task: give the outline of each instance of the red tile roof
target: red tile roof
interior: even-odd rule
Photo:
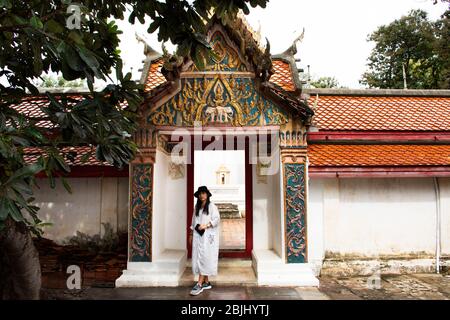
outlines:
[[[321,130],[413,130],[417,131],[450,130],[450,97],[386,96],[356,96],[334,95],[319,95],[319,99],[313,120],[313,124]],[[308,105],[313,106],[317,96],[311,94]]]
[[[81,147],[67,147],[62,149],[62,152],[65,153],[74,152],[75,157],[73,161],[66,160],[68,164],[74,166],[112,166],[106,162],[102,162],[97,160],[95,154],[95,148],[91,149],[91,147],[87,146],[83,146]],[[37,147],[28,147],[23,150],[25,154],[24,159],[29,164],[36,162],[39,157],[46,152],[42,149]],[[81,158],[85,155],[89,153],[92,149],[93,151],[89,157],[86,162],[83,162]]]
[[[311,166],[444,166],[450,166],[450,145],[342,145],[320,144],[313,144],[307,146],[309,161]]]
[[[274,83],[282,88],[287,91],[295,91],[295,85],[292,76],[292,72],[290,64],[284,61],[280,60],[273,60],[273,67],[275,72],[270,78],[270,82]]]
[[[30,96],[23,98],[20,103],[11,105],[12,108],[21,113],[27,116],[35,118],[43,117],[47,117],[45,113],[42,110],[42,108],[48,106],[50,102],[46,95],[40,95],[38,96]],[[67,97],[73,100],[68,102],[69,105],[72,105],[76,103],[76,100],[81,100],[83,96],[80,94],[71,94],[67,96]],[[53,124],[49,121],[38,121],[36,126],[48,128],[52,128]],[[123,109],[128,105],[126,101],[119,104]],[[57,93],[55,96],[57,97]]]
[[[161,69],[163,65],[163,58],[159,58],[153,61],[152,61],[149,69],[146,81],[144,85],[144,91],[148,92],[149,91],[150,91],[161,84],[165,83],[167,81],[161,72]]]
[[[18,104],[12,106],[15,110],[29,117],[37,118],[42,117],[46,117],[46,114],[40,108],[47,106],[49,102],[47,96],[37,96],[35,97],[31,97],[25,98]],[[52,127],[52,123],[49,121],[38,121],[37,126],[49,128]]]
[[[271,77],[269,81],[279,86],[283,89],[287,91],[295,91],[295,86],[294,82],[292,78],[292,72],[290,64],[284,61],[280,60],[273,60],[273,66],[275,73]],[[159,58],[151,62],[146,81],[144,85],[145,89],[143,89],[147,92],[166,82],[166,78],[162,75],[161,70],[163,63],[163,58]]]

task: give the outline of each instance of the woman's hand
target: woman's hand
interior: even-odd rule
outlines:
[[[202,230],[207,229],[207,225],[206,224],[202,224],[199,226],[199,230]]]

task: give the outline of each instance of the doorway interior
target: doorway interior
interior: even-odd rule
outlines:
[[[188,192],[187,221],[189,227],[191,221],[196,199],[192,195],[199,186],[206,185],[212,194],[211,201],[218,206],[221,217],[219,247],[219,257],[234,258],[251,258],[252,244],[253,240],[252,227],[252,167],[249,160],[248,137],[241,148],[235,145],[234,150],[208,150],[204,143],[201,148],[191,148],[191,162],[187,168],[187,188]],[[188,240],[188,258],[191,258],[191,245]],[[224,144],[227,137],[223,136]]]

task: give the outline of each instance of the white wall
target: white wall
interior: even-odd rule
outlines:
[[[165,248],[170,249],[185,250],[187,246],[186,241],[187,215],[187,205],[186,201],[187,183],[186,179],[187,169],[184,165],[185,174],[183,178],[175,179],[170,178],[168,172],[166,172],[166,193],[167,201],[165,227]],[[192,199],[194,198],[192,194]]]
[[[168,214],[167,209],[167,203],[166,199],[167,195],[166,190],[166,186],[168,166],[168,156],[159,150],[156,150],[154,169],[153,194],[152,226],[152,255],[153,259],[157,258],[164,250],[164,234],[165,218]]]
[[[307,218],[306,216],[307,224],[307,248],[308,262],[315,265],[319,270],[324,257],[324,245],[323,224],[324,226],[323,217],[323,207],[324,203],[323,198],[323,180],[319,179],[311,179],[307,173],[306,178],[306,199],[307,205],[306,210]],[[313,189],[311,188],[313,183]]]
[[[257,182],[256,169],[256,165],[252,165],[253,200],[253,249],[272,249],[272,227],[271,229],[272,222],[272,195],[273,197],[272,188],[271,177],[268,177],[267,184]]]
[[[284,201],[283,178],[281,158],[279,158],[278,169],[277,173],[273,175],[271,179],[272,189],[272,220],[270,221],[272,237],[272,248],[284,261],[285,257],[284,242],[285,244],[284,229],[285,224],[284,215]]]
[[[313,250],[313,257],[319,259],[321,254],[320,246],[321,238],[323,239],[323,252],[361,256],[420,254],[435,254],[436,200],[432,178],[310,178],[308,223],[309,237],[308,241],[317,241],[317,249]],[[438,178],[441,191],[442,229],[442,253],[450,253],[450,178]],[[323,226],[322,237],[320,234]]]
[[[256,169],[256,165],[252,165],[253,185],[253,249],[272,249],[281,257],[283,257],[283,226],[284,212],[283,200],[281,186],[282,182],[281,167],[280,161],[278,169],[274,174],[267,176],[267,184],[258,182]]]
[[[438,180],[440,192],[440,200],[441,216],[441,245],[442,253],[449,255],[450,253],[450,178],[439,178]]]
[[[230,172],[230,184],[245,184],[245,175],[241,174],[245,171],[245,152],[244,150],[206,150],[204,151],[196,150],[194,159],[195,163],[195,168],[201,170],[195,170],[194,175],[194,189],[197,190],[198,186],[203,185],[209,186],[216,184],[216,172],[221,165],[224,164]]]
[[[156,156],[154,168],[154,182],[153,215],[152,231],[153,239],[152,244],[153,256],[156,260],[159,255],[167,249],[186,250],[186,226],[187,222],[186,185],[186,166],[184,178],[178,179],[172,179],[169,175],[169,165],[170,156],[159,150],[156,151]]]
[[[72,194],[68,193],[57,178],[56,189],[51,189],[47,179],[38,179],[38,183],[39,187],[34,190],[37,205],[41,208],[39,215],[41,219],[47,222],[52,222],[53,226],[43,228],[45,232],[44,237],[48,238],[60,243],[70,237],[76,235],[77,231],[92,235],[103,233],[103,228],[100,223],[110,223],[114,230],[126,232],[128,227],[128,178],[66,178],[72,189]]]

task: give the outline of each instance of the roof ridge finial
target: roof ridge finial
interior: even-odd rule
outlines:
[[[144,35],[140,35],[136,30],[135,35],[136,39],[138,42],[142,42],[144,45],[144,53],[148,59],[149,57],[151,61],[152,60],[156,58],[161,56],[162,54],[151,47],[148,42]]]
[[[259,20],[259,26],[258,31],[255,31],[250,24],[246,18],[244,13],[243,12],[240,8],[237,14],[237,17],[242,23],[245,28],[251,35],[253,39],[256,43],[259,48],[262,49],[264,48],[261,43],[261,24]]]
[[[299,42],[299,43],[303,41],[305,33],[305,29],[303,26],[302,32],[299,36],[295,38],[293,42],[289,48],[282,53],[285,54],[294,56],[297,52],[297,42]]]

